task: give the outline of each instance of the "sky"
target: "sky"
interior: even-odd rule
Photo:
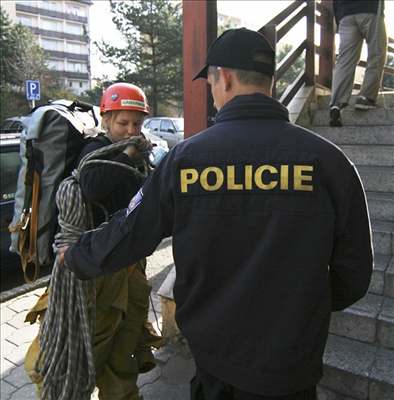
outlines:
[[[242,25],[250,29],[256,30],[260,28],[293,1],[281,0],[217,0],[218,13],[236,17],[242,19]],[[110,8],[108,0],[93,0],[93,4],[90,9],[90,24],[92,41],[98,41],[105,40],[113,44],[119,45],[123,42],[123,38],[117,30],[112,22]],[[116,73],[116,69],[112,66],[101,62],[99,52],[93,43],[91,46],[91,57],[92,77],[97,79],[106,75],[111,79],[115,77]],[[385,0],[385,5],[386,25],[389,36],[394,37],[394,0]],[[299,44],[305,35],[305,23],[301,21],[292,33],[283,38],[283,42],[295,45]]]

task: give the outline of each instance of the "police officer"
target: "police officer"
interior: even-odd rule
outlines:
[[[172,236],[177,275],[174,290],[177,323],[188,341],[197,365],[196,375],[191,384],[192,399],[315,399],[315,387],[322,375],[322,357],[326,342],[331,311],[344,309],[365,295],[370,281],[372,266],[372,251],[369,220],[363,188],[355,167],[337,147],[310,131],[289,123],[287,109],[270,96],[274,71],[275,52],[262,34],[244,28],[225,31],[210,47],[206,64],[196,78],[208,78],[218,113],[215,125],[180,143],[169,153],[125,210],[119,212],[105,227],[87,233],[65,253],[65,264],[83,280],[110,273],[150,254],[164,237]]]

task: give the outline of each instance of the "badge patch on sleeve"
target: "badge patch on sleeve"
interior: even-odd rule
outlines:
[[[128,206],[126,216],[127,217],[138,207],[142,200],[143,196],[142,187],[137,193],[131,200]]]

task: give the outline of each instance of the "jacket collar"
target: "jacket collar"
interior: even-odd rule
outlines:
[[[250,95],[242,95],[236,96],[223,106],[223,108],[216,114],[216,123],[237,119],[253,119],[257,118],[266,119],[273,119],[289,121],[288,110],[283,105],[273,98],[260,93],[255,93]]]

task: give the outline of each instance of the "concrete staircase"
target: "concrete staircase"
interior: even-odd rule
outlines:
[[[339,146],[356,165],[363,181],[366,192],[372,225],[375,256],[375,264],[369,292],[363,299],[342,312],[333,313],[325,356],[325,364],[324,377],[319,388],[319,400],[394,400],[394,93],[379,95],[377,110],[357,111],[353,108],[354,97],[342,114],[344,126],[340,128],[329,128],[328,108],[329,96],[321,96],[311,108],[311,129]]]

